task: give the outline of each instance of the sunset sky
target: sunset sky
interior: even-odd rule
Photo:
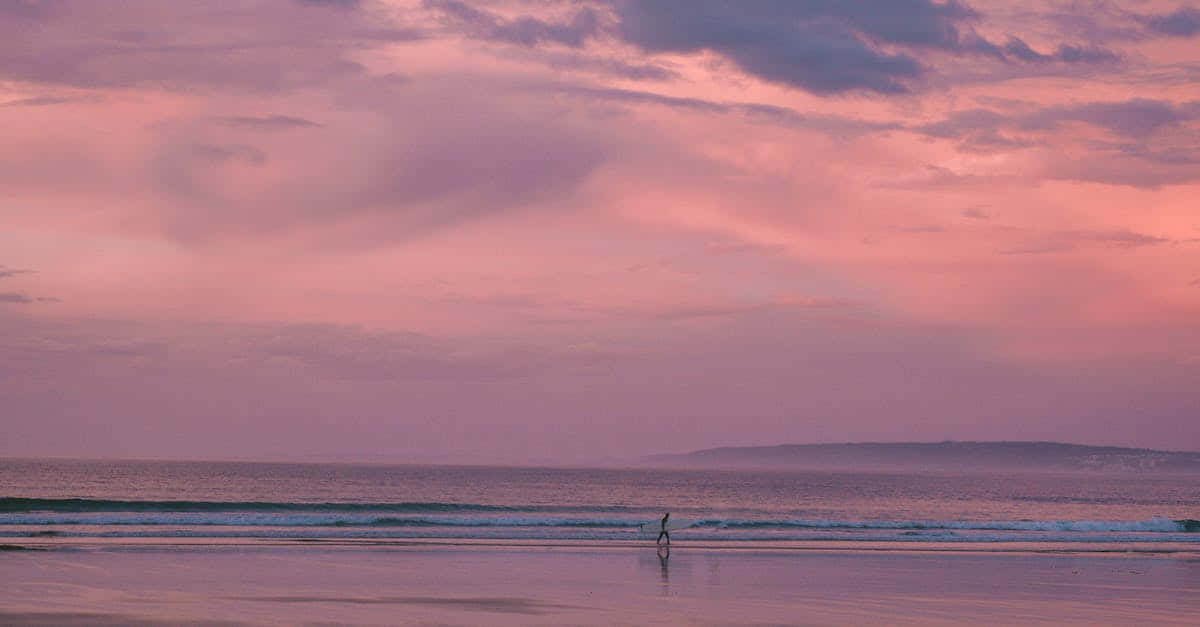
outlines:
[[[239,2],[15,0],[0,3],[0,455],[577,463],[724,445],[859,441],[1040,440],[1200,450],[1200,4],[1133,0],[930,0],[662,1],[646,2],[286,0]]]

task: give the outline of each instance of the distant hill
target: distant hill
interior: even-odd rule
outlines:
[[[1091,446],[1051,442],[967,442],[948,441],[932,443],[877,443],[795,444],[771,446],[728,447],[706,449],[684,454],[665,454],[646,457],[643,462],[656,466],[695,468],[825,469],[852,470],[992,470],[1087,471],[1118,472],[1200,472],[1200,452],[1175,452],[1147,449]]]

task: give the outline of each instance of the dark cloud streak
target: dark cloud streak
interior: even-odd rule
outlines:
[[[1082,46],[1066,44],[1062,44],[1052,53],[1040,53],[1033,49],[1024,41],[1017,37],[1010,37],[1003,49],[1005,53],[1018,60],[1030,63],[1041,63],[1060,62],[1072,64],[1091,64],[1114,63],[1120,60],[1120,56],[1116,53],[1104,48],[1093,46]]]
[[[1161,100],[1135,98],[1126,101],[1108,102],[1099,101],[1067,106],[1053,106],[1018,115],[1006,115],[987,109],[971,109],[952,112],[943,120],[913,128],[923,133],[938,138],[959,138],[978,131],[1005,128],[1029,131],[1049,130],[1064,122],[1077,121],[1100,127],[1118,135],[1133,137],[1146,137],[1162,130],[1200,119],[1200,100],[1177,104]]]
[[[1121,58],[1113,51],[1094,45],[1061,44],[1051,53],[1040,53],[1015,36],[1004,47],[993,43],[977,33],[972,25],[982,15],[958,0],[940,3],[929,0],[859,1],[728,2],[721,0],[615,0],[612,4],[618,20],[617,36],[651,53],[692,53],[708,50],[725,57],[742,70],[760,78],[822,94],[835,94],[856,89],[888,94],[911,91],[930,68],[916,53],[930,50],[959,55],[978,55],[998,60],[1041,64],[1052,62],[1069,65],[1114,63]]]
[[[424,6],[439,12],[455,26],[460,28],[471,37],[532,47],[543,43],[555,43],[574,48],[580,48],[588,38],[597,32],[599,24],[598,15],[591,9],[586,7],[576,12],[569,23],[554,23],[526,16],[508,20],[494,14],[455,0],[425,0]]]
[[[1170,14],[1151,16],[1145,19],[1145,23],[1148,29],[1158,34],[1175,37],[1191,37],[1200,33],[1200,9],[1188,6],[1180,8]]]
[[[905,81],[918,77],[925,69],[911,54],[885,52],[869,45],[860,37],[864,30],[895,43],[916,41],[925,36],[931,45],[947,37],[950,18],[921,15],[890,25],[851,12],[853,7],[838,9],[811,2],[733,4],[716,1],[643,2],[615,2],[619,37],[651,53],[693,53],[708,49],[727,58],[744,71],[764,79],[820,93],[837,93],[860,88],[887,94],[909,91]],[[920,22],[932,18],[935,24]]]
[[[599,100],[632,104],[649,104],[701,113],[742,115],[748,120],[799,128],[809,128],[840,136],[852,136],[872,132],[902,129],[902,125],[891,122],[877,122],[833,115],[808,115],[790,108],[760,103],[724,102],[695,98],[669,96],[646,91],[611,88],[589,87],[574,85],[559,85],[548,88],[555,92]]]
[[[231,127],[248,130],[282,130],[309,127],[321,127],[318,123],[305,119],[283,115],[273,115],[264,117],[246,116],[231,116],[218,118],[219,122]]]
[[[1012,248],[997,250],[997,254],[1007,255],[1040,254],[1060,252],[1070,252],[1086,246],[1116,249],[1130,249],[1167,243],[1169,239],[1126,230],[1061,230],[1047,233],[1037,237],[1030,243]]]
[[[1047,165],[1049,177],[1145,187],[1200,181],[1200,170],[1194,167],[1200,160],[1200,129],[1195,128],[1200,118],[1200,101],[1177,103],[1161,100],[1136,98],[1116,102],[1091,102],[1047,107],[1013,114],[1004,114],[984,108],[955,111],[938,121],[908,128],[926,136],[957,141],[959,151],[984,153],[1031,147],[1049,148],[1059,154],[1072,149],[1068,135],[1060,132],[1067,123],[1083,123],[1107,132],[1111,137],[1106,139],[1090,138],[1076,141],[1072,158],[1055,158]]]
[[[597,57],[593,55],[576,53],[563,53],[552,51],[538,51],[533,59],[553,69],[571,70],[606,75],[636,81],[666,81],[679,78],[678,73],[666,67],[651,63],[631,63],[617,59]]]
[[[1094,102],[1073,106],[1048,108],[1025,118],[1022,123],[1027,127],[1039,128],[1065,121],[1080,121],[1104,128],[1116,134],[1135,137],[1145,137],[1163,129],[1200,117],[1200,103],[1192,102],[1179,105],[1159,100],[1136,98],[1121,102]]]
[[[45,96],[33,97],[8,101],[0,104],[0,106],[7,107],[28,106],[32,107],[41,106],[45,106],[61,104],[72,102],[72,100],[68,98]]]

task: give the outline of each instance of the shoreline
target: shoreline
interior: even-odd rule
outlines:
[[[193,537],[183,538],[161,537],[93,537],[53,536],[33,538],[3,538],[0,544],[8,550],[42,550],[104,548],[109,549],[154,547],[169,548],[214,548],[227,547],[250,548],[383,548],[406,549],[434,548],[455,549],[480,548],[578,549],[652,551],[660,547],[644,541],[608,540],[581,540],[402,538],[329,538]],[[1184,559],[1200,559],[1200,546],[1195,543],[1121,543],[953,542],[791,541],[738,540],[715,542],[681,540],[669,545],[670,550],[689,551],[867,554],[878,553],[1009,555],[1122,555],[1178,557]]]
[[[201,624],[245,625],[295,623],[510,625],[547,624],[1037,624],[1190,624],[1200,612],[1200,555],[1189,553],[981,551],[811,547],[732,547],[675,543],[668,555],[648,544],[488,542],[164,542],[155,537],[151,542],[39,542],[36,550],[6,552],[0,562],[0,621],[6,624]]]

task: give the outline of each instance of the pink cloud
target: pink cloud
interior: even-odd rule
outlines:
[[[667,436],[680,448],[728,444],[883,439],[1059,439],[1200,449],[1200,434],[1192,424],[1200,296],[1195,286],[1200,115],[1188,68],[1197,62],[1188,11],[1168,3],[1084,12],[1065,5],[1021,13],[1002,3],[912,3],[897,20],[882,20],[877,9],[782,7],[796,19],[685,2],[664,22],[665,3],[490,3],[485,9],[449,2],[279,2],[232,6],[24,2],[0,11],[0,122],[7,130],[0,152],[0,399],[16,418],[5,454],[103,454],[208,456],[253,455],[268,437],[272,456],[398,451],[415,459],[546,461],[537,451],[556,451],[560,462],[655,452]],[[717,32],[700,27],[719,11],[732,11]]]

